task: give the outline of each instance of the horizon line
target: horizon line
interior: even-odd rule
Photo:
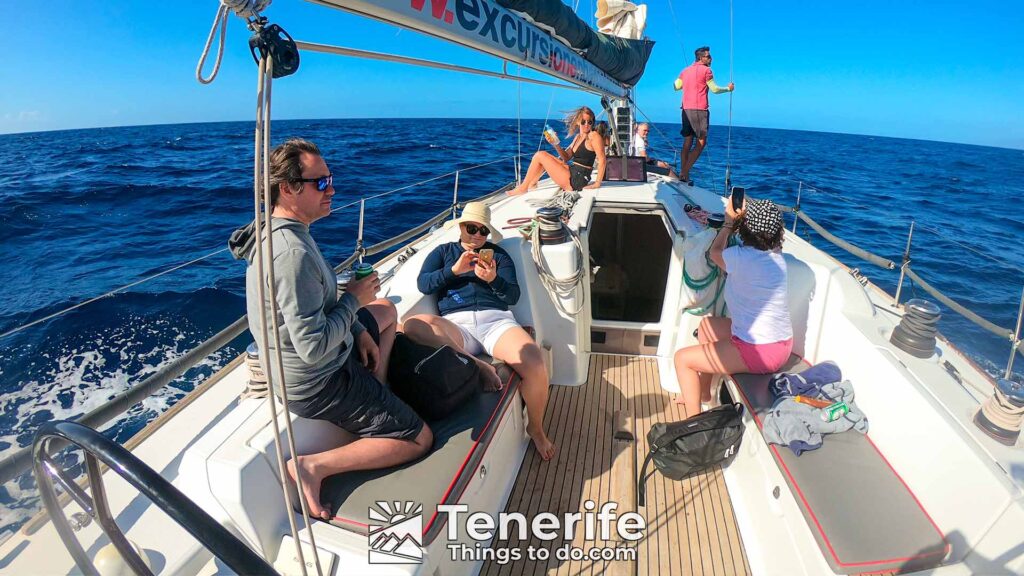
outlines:
[[[739,128],[761,130],[774,130],[820,134],[832,134],[848,136],[929,142],[1005,150],[1024,151],[1024,142],[1018,147],[971,143],[942,140],[933,140],[912,137],[859,133],[758,126],[747,126],[733,125],[732,128]],[[119,129],[230,123],[255,123],[255,119],[249,120],[216,120],[181,122],[174,122],[69,128],[0,133],[0,137],[78,131]],[[458,117],[434,116],[432,117],[349,117],[327,118],[278,118],[276,122],[331,121],[394,120],[502,120],[516,121],[515,117]],[[522,118],[518,120],[551,121],[562,121],[559,119]],[[677,122],[662,122],[646,119],[646,123],[677,125]],[[727,124],[713,123],[709,126],[728,128]]]

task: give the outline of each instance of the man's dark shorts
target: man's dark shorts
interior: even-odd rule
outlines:
[[[695,137],[699,140],[707,140],[709,121],[709,110],[683,109],[681,117],[682,127],[681,133],[684,137]]]
[[[308,399],[289,402],[289,411],[302,417],[329,421],[351,433],[363,438],[389,438],[413,440],[418,436],[424,425],[424,421],[386,386],[381,384],[362,364],[357,350],[353,347],[344,365],[331,378],[321,392]],[[380,341],[379,328],[374,318],[365,308],[361,308],[356,315],[378,346]]]

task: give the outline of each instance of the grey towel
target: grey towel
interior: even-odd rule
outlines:
[[[786,445],[798,456],[804,451],[819,448],[823,441],[823,435],[843,432],[852,429],[865,434],[868,430],[868,422],[866,417],[854,402],[854,392],[852,384],[848,380],[824,385],[821,392],[832,398],[841,398],[849,407],[850,411],[842,417],[832,422],[826,422],[821,419],[822,410],[796,401],[790,396],[780,398],[769,410],[763,421],[763,436],[768,443]]]

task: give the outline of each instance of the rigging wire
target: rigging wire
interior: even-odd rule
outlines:
[[[733,99],[734,91],[730,90],[729,95],[728,129],[725,180],[726,193],[729,193],[731,165],[731,142],[733,118]],[[730,53],[730,69],[729,78],[730,84],[734,82],[734,49],[733,0],[730,0],[729,7]]]
[[[522,146],[521,110],[522,96],[522,83],[517,81],[517,151],[515,169],[516,184],[521,183],[521,168]],[[520,64],[517,68],[517,76],[522,76],[522,68]]]

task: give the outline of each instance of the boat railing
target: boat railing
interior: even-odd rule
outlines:
[[[900,272],[893,303],[894,307],[899,307],[904,281],[908,278],[940,302],[972,323],[993,334],[1007,339],[1011,346],[1003,377],[1009,379],[1013,373],[1013,365],[1017,354],[1024,356],[1024,348],[1020,333],[1024,314],[1024,288],[1022,291],[1015,328],[1004,327],[982,317],[943,293],[919,275],[911,266],[911,248],[916,223],[911,221],[905,248],[899,264],[890,259],[872,253],[833,234],[807,214],[801,207],[801,200],[804,190],[817,190],[798,179],[798,188],[795,206],[779,205],[781,210],[794,215],[791,232],[796,233],[798,222],[802,221],[812,228],[817,234],[830,243],[858,258],[885,269],[892,270],[899,268]]]
[[[382,254],[415,238],[452,217],[464,206],[465,202],[459,200],[458,180],[462,173],[501,162],[518,160],[518,154],[460,169],[349,203],[332,210],[338,211],[358,204],[360,225],[354,252],[335,267],[336,272],[345,269],[364,257]],[[425,222],[391,238],[369,246],[363,246],[362,222],[365,210],[365,202],[422,185],[453,175],[455,182],[451,204]],[[242,317],[180,357],[163,366],[152,375],[87,413],[76,418],[76,422],[92,428],[98,429],[127,411],[179,377],[204,359],[229,343],[248,329],[247,315]],[[0,485],[26,473],[32,467],[32,449],[27,445],[0,462]],[[119,288],[46,317],[0,334],[1,338],[61,315],[67,312],[185,266],[179,265],[171,269]],[[503,194],[515,184],[509,183],[477,199],[487,201]],[[190,262],[198,262],[210,256],[228,250],[224,248]],[[53,447],[60,446],[55,441]]]
[[[159,474],[118,443],[79,423],[67,421],[54,421],[43,424],[35,436],[33,450],[35,454],[34,471],[42,501],[62,541],[83,574],[100,574],[74,534],[95,520],[127,565],[133,573],[152,576],[153,572],[138,550],[125,536],[111,513],[102,475],[101,464],[114,472],[152,502],[234,572],[241,574],[276,574],[271,565]],[[53,441],[83,449],[88,480],[88,494],[51,456],[52,450],[49,446]],[[71,521],[66,517],[55,489],[56,482],[84,511],[74,514]]]
[[[901,274],[895,300],[898,306],[904,277],[908,277],[941,302],[985,330],[1009,340],[1012,346],[1006,369],[1006,379],[1011,375],[1015,354],[1024,355],[1020,333],[1021,320],[1024,315],[1024,293],[1015,329],[1003,327],[983,318],[947,296],[928,283],[910,267],[910,241],[905,251],[902,264],[874,254],[836,236],[810,217],[800,206],[800,193],[806,188],[801,181],[795,206],[780,205],[782,211],[796,215],[792,226],[795,233],[797,220],[804,222],[829,242],[857,257],[889,270],[900,268]],[[247,317],[243,316],[180,358],[164,366],[153,375],[76,420],[87,427],[99,428],[173,381],[199,362],[243,333],[248,328]],[[514,156],[462,169],[424,181],[428,182],[447,176],[455,176],[452,204],[420,225],[391,238],[369,246],[363,246],[362,226],[360,223],[355,250],[334,269],[341,271],[364,257],[380,254],[404,244],[454,216],[465,203],[458,199],[458,180],[461,173],[483,166],[519,157]],[[0,462],[0,485],[19,476],[31,468],[31,447],[26,447]],[[366,201],[409,188],[414,185],[410,185],[346,204],[337,210],[359,204],[361,223]],[[501,195],[515,183],[509,183],[495,191],[477,199],[486,201]],[[399,260],[403,262],[407,255],[399,254]]]

